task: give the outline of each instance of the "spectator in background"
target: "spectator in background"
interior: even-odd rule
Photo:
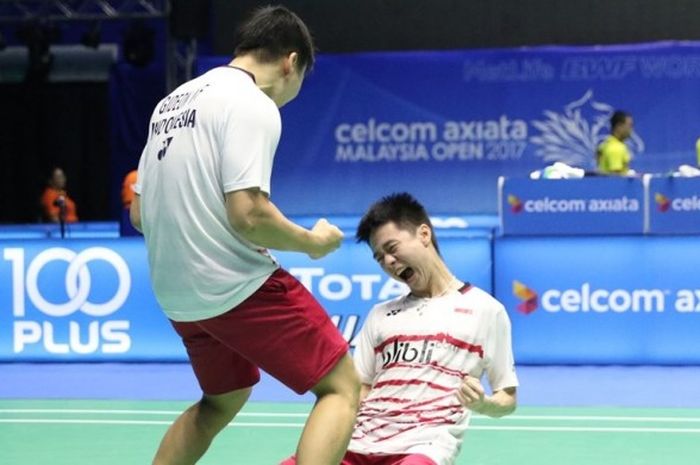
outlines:
[[[124,209],[129,209],[133,200],[135,194],[133,190],[133,185],[136,184],[137,178],[137,170],[134,169],[127,174],[124,178],[121,193],[121,198]]]
[[[630,164],[632,156],[624,141],[631,136],[633,128],[633,119],[629,114],[623,111],[618,110],[613,113],[611,120],[611,133],[606,140],[599,145],[597,151],[597,166],[599,174],[614,175],[626,175],[630,168]]]
[[[76,204],[68,195],[66,190],[67,178],[61,167],[54,167],[51,171],[47,186],[42,195],[40,201],[43,220],[58,223],[62,220],[67,223],[73,223],[78,221],[77,210]]]
[[[696,165],[699,169],[700,167],[700,138],[698,138],[696,142]]]

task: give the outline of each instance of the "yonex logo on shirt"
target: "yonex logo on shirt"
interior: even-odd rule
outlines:
[[[165,141],[162,142],[162,148],[158,151],[157,156],[158,160],[162,160],[162,158],[164,158],[166,154],[166,152],[173,138],[172,137],[168,137]]]
[[[395,308],[386,313],[386,316],[394,316],[398,314],[403,311],[403,308]]]

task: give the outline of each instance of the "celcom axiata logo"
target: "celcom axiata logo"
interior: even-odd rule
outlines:
[[[657,209],[662,212],[666,212],[669,210],[671,203],[669,198],[664,195],[660,193],[655,193],[655,194],[654,198],[657,206]]]
[[[541,307],[546,313],[628,313],[648,313],[663,312],[667,306],[666,296],[671,295],[671,291],[656,288],[644,289],[631,289],[619,288],[607,289],[594,286],[587,282],[582,283],[578,286],[564,289],[549,288],[538,293],[521,282],[513,280],[513,293],[521,302],[517,307],[518,312],[529,314]],[[677,311],[688,312],[695,307],[700,312],[700,290],[682,289],[676,292],[676,300],[672,305]]]
[[[539,147],[534,152],[546,162],[551,163],[558,161],[573,166],[586,168],[594,165],[594,155],[599,144],[609,136],[610,119],[615,109],[612,105],[594,100],[593,92],[590,88],[581,98],[565,105],[562,114],[552,110],[543,110],[546,120],[535,120],[530,123],[541,133],[530,138],[530,142]],[[644,150],[644,142],[639,136],[633,133],[626,143],[633,154],[641,154]]]
[[[654,196],[657,208],[660,212],[666,212],[670,211],[679,212],[695,212],[700,211],[700,197],[696,195],[685,197],[670,198],[663,194],[657,192]]]
[[[509,194],[507,198],[507,201],[510,206],[511,211],[514,213],[520,213],[523,209],[523,204],[518,197],[514,196],[516,195]]]
[[[536,292],[517,280],[513,281],[513,294],[522,302],[517,306],[517,310],[522,313],[527,315],[535,311],[538,306],[538,296]]]

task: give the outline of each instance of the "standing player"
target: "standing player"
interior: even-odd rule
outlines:
[[[239,29],[235,57],[228,66],[217,68],[179,87],[156,106],[150,122],[149,137],[140,160],[131,209],[132,223],[145,234],[154,295],[183,341],[203,394],[202,399],[183,413],[167,431],[154,458],[153,464],[193,464],[204,454],[213,438],[232,420],[248,398],[262,368],[300,394],[310,389],[318,397],[296,449],[301,464],[337,465],[346,449],[357,409],[359,382],[345,341],[312,295],[276,262],[267,249],[299,251],[317,259],[340,247],[342,232],[322,219],[310,231],[288,220],[269,199],[271,171],[281,129],[279,109],[296,96],[314,60],[314,45],[305,24],[285,7],[265,7],[256,11]]]
[[[358,337],[354,357],[362,384],[360,409],[350,444],[341,465],[449,465],[455,462],[472,411],[494,417],[504,416],[515,410],[517,380],[511,346],[510,323],[504,307],[486,292],[454,277],[440,256],[434,231],[424,208],[409,194],[393,194],[375,203],[363,217],[358,227],[356,238],[369,244],[377,261],[389,276],[408,285],[410,292],[398,298],[376,305],[371,311]],[[487,395],[480,381],[485,373],[493,392]],[[286,460],[283,465],[295,464],[294,458]]]

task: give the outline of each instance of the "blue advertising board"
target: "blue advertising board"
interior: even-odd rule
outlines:
[[[150,285],[146,252],[142,238],[88,239],[0,241],[0,361],[185,361],[186,356],[179,339],[157,304]],[[340,250],[320,260],[312,260],[304,254],[278,252],[274,254],[283,266],[308,287],[326,309],[347,340],[352,341],[371,306],[379,301],[395,297],[405,291],[403,285],[387,278],[374,260],[367,245],[355,243],[349,233]],[[488,292],[492,291],[491,234],[485,231],[468,232],[446,229],[438,232],[441,250],[456,276],[481,287]]]
[[[495,213],[498,207],[496,184],[498,176],[521,177],[558,161],[581,168],[593,169],[596,146],[609,135],[609,119],[615,109],[627,110],[635,119],[635,134],[626,142],[634,157],[631,167],[640,173],[666,173],[685,163],[694,163],[697,128],[677,121],[700,121],[700,106],[687,103],[700,101],[700,42],[662,42],[611,46],[533,47],[503,49],[335,54],[320,54],[297,99],[282,108],[283,130],[273,176],[273,198],[283,211],[293,215],[320,214],[358,214],[378,197],[392,191],[412,191],[432,213]],[[203,57],[198,60],[199,73],[228,62],[231,57]]]
[[[697,276],[700,259],[700,237],[686,236],[665,237],[649,236],[630,237],[498,238],[495,242],[495,295],[506,307],[512,321],[514,350],[517,364],[700,364],[700,281]]]
[[[649,233],[670,234],[700,234],[700,177],[667,177],[655,176],[648,179],[649,211]]]
[[[0,263],[0,361],[169,361],[184,360],[185,353],[176,335],[158,306],[151,289],[145,247],[141,238],[127,239],[91,239],[2,241]]]
[[[538,235],[643,234],[645,226],[645,189],[641,178],[613,177],[591,177],[578,179],[544,179],[534,180],[527,178],[500,178],[499,183],[499,197],[501,226],[504,235]]]

